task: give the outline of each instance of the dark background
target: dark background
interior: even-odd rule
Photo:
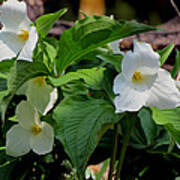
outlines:
[[[114,15],[116,19],[123,19],[130,20],[135,19],[140,22],[143,22],[148,24],[155,25],[161,24],[171,19],[176,16],[178,15],[170,2],[170,0],[106,0],[106,15]],[[77,19],[78,17],[79,4],[80,4],[79,0],[46,0],[45,3],[45,13],[54,12],[60,9],[61,8],[67,7],[69,10],[67,14],[65,15],[63,19],[66,20],[72,21]],[[174,1],[180,9],[180,0],[174,0]]]

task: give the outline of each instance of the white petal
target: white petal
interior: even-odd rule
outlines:
[[[21,60],[24,59],[22,60],[32,61],[33,50],[35,49],[38,38],[38,33],[37,35],[36,28],[34,27],[32,27],[29,34],[29,38],[25,44],[25,45],[22,49],[22,50],[19,55],[18,60],[21,59]]]
[[[174,108],[180,105],[180,93],[177,88],[175,82],[171,77],[169,73],[165,70],[160,68],[157,78],[153,86],[150,90],[150,96],[147,101],[146,104],[146,106],[156,107],[161,109]]]
[[[46,83],[45,80],[41,83],[42,82],[38,83],[36,80],[36,78],[34,79],[29,81],[29,85],[26,94],[27,97],[29,102],[34,106],[35,106],[36,109],[43,114],[44,114],[45,110],[47,113],[47,106],[50,104],[48,103],[53,104],[49,101],[51,101],[51,95],[54,89],[54,88]],[[54,100],[53,103],[55,103]],[[49,107],[48,110],[50,110]],[[51,107],[52,109],[52,106]]]
[[[127,81],[124,77],[122,73],[119,74],[115,77],[113,86],[113,90],[115,94],[118,94],[125,91],[126,90],[127,82],[125,81]]]
[[[42,122],[42,130],[39,134],[32,137],[31,140],[31,147],[34,152],[40,155],[48,153],[52,151],[54,142],[54,133],[53,129],[48,123],[44,122]]]
[[[50,94],[50,100],[43,114],[44,115],[46,115],[48,111],[52,109],[54,105],[58,98],[58,95],[56,87]]]
[[[39,124],[39,118],[38,113],[32,105],[27,101],[21,101],[20,104],[18,104],[16,111],[17,118],[19,122],[20,125],[24,128],[28,130],[31,130],[32,128],[35,124]]]
[[[16,0],[8,0],[6,3],[5,1],[1,7],[0,5],[0,10],[1,14],[0,17],[0,21],[3,25],[3,30],[7,30],[9,31],[16,32],[20,30],[21,29],[25,29],[29,30],[26,28],[30,25],[30,21],[28,17],[27,16],[26,4],[24,2],[20,2]]]
[[[141,72],[142,74],[151,75],[156,74],[160,66],[159,58],[160,56],[149,47],[151,46],[143,42],[142,44],[135,41],[134,46],[134,52],[130,51],[127,52],[124,56],[122,63],[122,72],[126,78],[127,78],[130,82],[135,71],[136,72]]]
[[[27,154],[30,150],[30,138],[32,134],[27,130],[26,130],[19,125],[15,125],[7,132],[6,137],[6,152],[8,155],[16,157],[21,156]]]
[[[9,59],[15,57],[16,57],[16,56],[24,45],[24,42],[19,39],[17,35],[18,34],[16,34],[12,32],[6,32],[2,31],[1,33],[0,31],[0,61],[7,59]]]
[[[120,54],[124,55],[124,52],[120,50],[120,49],[119,45],[122,40],[122,39],[118,40],[117,40],[110,43],[110,45],[112,49],[114,54]]]
[[[118,113],[126,111],[137,111],[142,107],[144,106],[146,101],[148,97],[149,96],[148,91],[139,91],[131,87],[128,82],[124,79],[124,80],[121,84],[121,85],[118,90],[118,94],[120,91],[120,95],[118,96],[114,99],[114,103],[116,108],[116,111],[114,112]],[[123,76],[121,76],[121,77],[123,81]]]

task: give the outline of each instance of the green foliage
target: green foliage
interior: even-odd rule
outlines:
[[[153,120],[157,123],[156,124],[162,125],[171,124],[174,128],[178,130],[179,129],[180,131],[180,108],[169,109],[161,110],[157,108],[151,108],[152,112],[152,116]]]
[[[70,72],[64,75],[59,77],[60,78],[55,78],[49,77],[50,80],[53,86],[54,85],[56,87],[61,86],[70,82],[74,80],[76,80],[83,79],[87,85],[93,89],[97,90],[102,89],[102,82],[104,75],[103,77],[103,73],[105,69],[105,68],[94,68],[90,69],[80,69],[76,72]]]
[[[160,110],[156,108],[151,108],[153,115],[152,117],[157,124],[159,124],[164,125],[166,129],[170,134],[172,138],[180,144],[180,117],[179,119],[180,115],[180,108],[170,109],[164,110]]]
[[[123,57],[122,55],[113,55],[109,54],[105,53],[107,54],[97,55],[97,57],[105,62],[112,64],[115,68],[117,72],[121,72],[121,64]]]
[[[163,49],[158,51],[158,52],[160,56],[160,64],[163,65],[166,61],[173,50],[175,45],[173,44],[171,44],[169,45]]]
[[[171,71],[171,75],[174,79],[180,70],[180,51],[178,50],[176,50],[176,54],[177,52],[176,57],[175,64],[172,70]]]
[[[59,53],[58,51],[59,56],[56,63],[56,67],[59,74],[61,74],[72,62],[83,59],[82,58],[82,57],[99,47],[101,47],[106,44],[112,41],[132,35],[156,29],[152,27],[134,22],[122,21],[119,22],[112,19],[108,17],[102,16],[90,16],[78,21],[77,20],[75,24],[71,29],[64,31],[60,39],[59,46]]]
[[[100,138],[105,131],[114,123],[121,119],[122,115],[115,115],[113,106],[106,101],[102,99],[96,99],[88,98],[81,96],[69,96],[62,101],[56,108],[54,112],[54,118],[57,123],[56,133],[56,137],[61,141],[65,149],[73,164],[77,169],[79,176],[82,180],[84,173],[85,167],[90,156],[94,150]]]
[[[15,61],[12,59],[10,60],[5,60],[0,62],[0,72],[3,73],[9,73],[11,67],[13,66]]]
[[[150,111],[147,109],[142,109],[138,114],[139,119],[140,117],[140,123],[144,132],[145,137],[147,141],[147,144],[150,145],[154,143],[154,139],[157,137],[158,133],[158,129],[157,125],[153,122]]]
[[[67,9],[65,8],[58,11],[59,12],[47,14],[40,17],[36,20],[36,28],[39,35],[44,38],[48,33],[56,21],[67,12]]]
[[[41,62],[41,63],[43,62],[46,66],[50,72],[54,72],[55,75],[54,62],[57,55],[57,40],[54,38],[44,38],[39,40],[36,47],[34,51],[33,58],[33,62]]]
[[[8,95],[8,90],[4,90],[6,91],[0,91],[0,105],[4,97]],[[1,110],[0,109],[0,111],[1,111]]]

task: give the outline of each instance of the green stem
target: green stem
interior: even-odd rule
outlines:
[[[125,133],[123,137],[123,141],[121,142],[123,142],[122,147],[120,152],[119,161],[117,166],[117,170],[115,180],[119,180],[121,175],[121,171],[123,166],[124,161],[126,152],[129,142],[132,130],[134,126],[136,121],[135,114],[132,114],[131,112],[130,117],[128,115],[126,121],[127,128]]]
[[[110,164],[110,168],[108,176],[108,180],[112,180],[114,169],[114,167],[116,159],[118,144],[118,137],[120,126],[119,124],[115,124],[114,130],[115,132],[113,143],[113,148]]]

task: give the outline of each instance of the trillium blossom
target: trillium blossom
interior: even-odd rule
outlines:
[[[15,125],[7,132],[6,139],[6,153],[11,156],[16,157],[24,155],[28,153],[31,149],[36,153],[40,155],[48,153],[52,150],[54,142],[54,134],[53,129],[48,123],[39,121],[39,118],[37,110],[27,101],[22,101],[17,107],[16,112],[17,118],[19,122],[19,124]]]
[[[27,5],[23,2],[19,2],[16,0],[8,0],[6,3],[5,1],[1,7],[0,5],[0,22],[2,23],[3,27],[0,31],[0,61],[11,58],[15,57],[19,54],[18,59],[22,59],[30,61],[32,61],[32,54],[37,42],[38,38],[37,31],[36,33],[36,28],[30,25],[31,24],[30,20],[27,15],[26,6]]]
[[[115,94],[120,94],[114,99],[114,103],[116,108],[116,113],[127,111],[137,111],[144,106],[151,107],[156,107],[162,109],[174,108],[180,105],[180,93],[177,88],[175,82],[167,71],[161,68],[160,69],[160,64],[159,59],[160,57],[158,53],[154,52],[152,48],[149,44],[145,43],[141,43],[134,40],[134,51],[128,51],[124,56],[122,63],[122,72],[116,76],[114,81],[113,90]]]
[[[52,86],[47,84],[46,81],[45,77],[38,77],[29,81],[27,87],[26,93],[25,93],[29,102],[40,112],[44,115],[47,114],[48,111],[53,108],[54,104],[58,98],[57,89],[52,87]]]

